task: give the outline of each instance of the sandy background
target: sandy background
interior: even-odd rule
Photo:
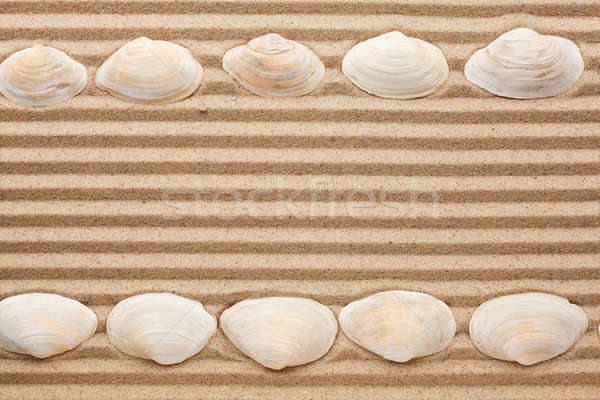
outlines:
[[[0,351],[0,399],[402,399],[600,399],[600,341],[596,330],[600,314],[600,2],[552,0],[463,1],[405,0],[150,1],[146,0],[75,1],[24,0],[0,2],[0,59],[37,42],[59,47],[88,67],[91,82],[97,67],[122,44],[141,35],[187,45],[206,69],[204,84],[194,96],[174,105],[136,106],[119,101],[89,84],[83,94],[59,106],[41,109],[24,108],[0,97],[0,297],[30,291],[49,291],[75,298],[92,308],[100,318],[99,332],[75,351],[43,361]],[[341,333],[329,354],[318,362],[280,372],[268,371],[245,357],[230,344],[220,330],[200,354],[178,366],[166,367],[124,356],[108,344],[104,324],[111,307],[125,297],[149,291],[168,291],[199,300],[215,315],[243,298],[277,294],[312,297],[338,312],[347,302],[387,289],[420,290],[436,296],[450,304],[458,323],[457,336],[444,352],[404,364],[391,364],[349,342]],[[467,334],[470,314],[485,299],[526,290],[546,291],[565,296],[583,307],[591,318],[590,330],[569,352],[551,361],[528,368],[487,358],[474,349]],[[587,67],[582,77],[566,94],[548,100],[516,101],[494,97],[466,82],[461,70],[471,52],[518,25],[568,37],[580,46]],[[389,101],[365,95],[340,73],[342,55],[357,41],[394,29],[435,42],[447,55],[451,71],[449,80],[435,96],[411,101]],[[271,30],[307,44],[324,60],[328,72],[319,90],[306,97],[280,100],[257,98],[239,87],[219,66],[224,51]]]

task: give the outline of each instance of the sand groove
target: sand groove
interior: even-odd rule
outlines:
[[[292,136],[274,137],[270,135],[125,135],[54,135],[2,136],[3,146],[17,148],[165,148],[215,148],[236,149],[240,148],[265,149],[393,149],[418,150],[547,150],[571,150],[600,149],[600,136],[566,137],[559,136],[542,138],[523,135],[511,138],[492,137],[488,138],[477,138],[399,137],[329,136],[325,133],[307,140],[306,136]]]
[[[513,13],[519,13],[542,16],[583,17],[600,12],[600,8],[593,1],[571,4],[562,4],[558,2],[547,4],[524,3],[504,4],[486,1],[482,4],[459,4],[455,1],[434,2],[430,1],[413,1],[400,4],[390,1],[277,1],[273,2],[261,1],[229,1],[225,2],[196,0],[192,1],[113,1],[5,1],[0,6],[0,13],[27,13],[46,14],[49,9],[56,13],[91,14],[103,14],[108,9],[117,14],[163,13],[168,14],[193,14],[200,10],[204,13],[223,13],[224,9],[231,14],[283,14],[306,13],[325,14],[389,14],[394,13],[419,16],[427,15],[444,16],[449,14],[461,17],[496,17]],[[223,8],[223,3],[228,5]]]

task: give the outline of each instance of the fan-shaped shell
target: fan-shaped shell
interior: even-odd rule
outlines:
[[[73,349],[92,336],[96,330],[97,324],[97,317],[90,309],[75,300],[54,294],[42,293],[27,293],[6,298],[0,302],[0,347],[11,352],[30,355],[39,358],[47,358]]]
[[[524,365],[530,365],[553,358],[567,351],[581,336],[588,328],[588,318],[584,311],[564,298],[546,293],[524,293],[500,297],[487,301],[477,308],[472,317],[469,329],[471,338],[474,344],[480,351],[489,356],[500,360],[515,361]]]
[[[225,71],[241,84],[244,88],[257,95],[268,97],[289,97],[305,95],[315,90],[325,75],[325,67],[316,54],[307,47],[299,43],[285,38],[275,33],[271,33],[255,38],[246,44],[231,49],[224,55],[222,65]]]
[[[465,76],[469,81],[493,94],[504,97],[520,99],[542,98],[555,96],[567,90],[580,76],[584,69],[584,63],[578,47],[571,41],[564,38],[539,34],[531,29],[523,28],[518,28],[505,33],[484,48],[477,51],[471,56],[465,66]]]
[[[52,47],[36,45],[30,48],[18,51],[10,56],[0,64],[0,92],[9,99],[15,102],[31,106],[46,106],[65,101],[77,95],[85,88],[87,81],[87,73],[86,68],[63,52]]]
[[[107,331],[110,342],[120,351],[129,355],[140,358],[153,360],[157,363],[167,365],[181,362],[201,351],[206,345],[216,329],[216,319],[206,311],[200,302],[168,293],[147,293],[126,298],[117,304],[110,313],[107,320]]]
[[[434,45],[419,39],[406,36],[400,32],[394,31],[370,39],[359,43],[350,49],[343,59],[342,66],[343,73],[359,88],[369,93],[384,98],[407,99],[422,97],[432,94],[440,88],[449,76],[449,69],[444,54]]]
[[[447,346],[455,335],[456,323],[450,308],[442,301],[423,293],[396,290],[377,293],[346,305],[341,311],[339,317],[340,325],[345,335],[354,342],[372,352],[386,359],[397,362],[405,362],[414,358],[427,356],[442,350]]]
[[[311,299],[287,297],[269,297],[267,298],[243,300],[224,311],[220,318],[220,323],[223,330],[232,343],[246,355],[266,367],[277,370],[287,367],[309,363],[322,357],[329,351],[336,337],[338,328],[336,320],[332,312],[325,306]]]
[[[97,86],[109,92],[114,96],[127,101],[138,103],[154,103],[159,104],[179,101],[193,94],[199,86],[204,74],[202,66],[198,63],[189,50],[174,43],[141,37],[125,44],[105,61],[97,71],[95,81]]]

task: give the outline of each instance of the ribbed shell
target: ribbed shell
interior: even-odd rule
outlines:
[[[394,31],[370,39],[359,43],[350,49],[343,59],[342,66],[343,73],[359,88],[369,93],[384,98],[409,99],[427,96],[437,91],[449,77],[449,69],[445,56],[438,47],[419,39],[406,36],[400,32]]]
[[[110,313],[107,320],[107,331],[110,342],[119,350],[129,355],[140,358],[153,360],[158,363],[167,365],[181,362],[201,351],[206,345],[216,329],[216,319],[206,311],[200,302],[168,293],[147,293],[126,298],[117,304]]]
[[[471,338],[474,344],[480,351],[489,356],[500,360],[515,361],[524,365],[530,365],[550,359],[568,350],[581,336],[588,328],[588,318],[584,311],[564,298],[546,293],[524,293],[500,297],[487,301],[477,308],[472,317],[469,329]]]
[[[520,99],[542,98],[555,96],[567,90],[580,76],[584,69],[584,63],[578,48],[572,41],[556,36],[541,35],[531,29],[523,28],[518,28],[505,33],[486,47],[475,52],[469,59],[465,66],[465,76],[469,81],[493,94],[504,97]]]
[[[297,42],[284,38],[276,33],[271,33],[255,38],[246,44],[231,49],[224,55],[222,65],[225,71],[241,84],[244,88],[257,95],[268,97],[291,97],[305,95],[315,90],[325,75],[325,67],[316,54],[307,47]]]
[[[341,311],[339,317],[340,325],[345,335],[354,342],[372,352],[388,360],[399,362],[405,362],[414,358],[427,356],[440,351],[447,347],[455,334],[456,328],[455,320],[449,307],[442,301],[423,293],[396,290],[377,293],[365,298],[346,305]]]
[[[169,103],[181,100],[193,94],[199,86],[202,80],[204,72],[202,67],[196,60],[188,49],[174,43],[141,37],[125,44],[105,61],[97,71],[95,81],[97,86],[109,92],[114,96],[127,101],[138,103]]]
[[[0,346],[4,349],[15,353],[28,354],[37,358],[47,358],[73,349],[91,337],[97,329],[97,317],[90,309],[75,300],[54,294],[42,293],[27,293],[6,298],[0,302]]]
[[[80,93],[87,85],[87,73],[86,68],[63,52],[52,47],[36,45],[30,48],[18,51],[10,56],[0,64],[0,92],[9,99],[15,102],[31,106],[46,106],[66,101]]]
[[[270,297],[259,299],[250,299],[242,301],[225,310],[220,318],[220,326],[233,344],[246,355],[266,367],[277,370],[287,367],[305,364],[316,360],[324,356],[330,349],[337,334],[337,322],[332,312],[325,306],[311,299],[287,297]]]

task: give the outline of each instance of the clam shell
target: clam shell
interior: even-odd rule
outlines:
[[[588,328],[588,318],[584,311],[564,298],[546,293],[524,293],[500,297],[487,301],[477,308],[472,317],[469,329],[471,338],[474,344],[480,351],[489,356],[500,360],[515,361],[523,365],[530,365],[550,359],[567,351],[581,336]]]
[[[449,68],[445,57],[441,50],[432,44],[416,38],[408,37],[400,32],[394,31],[367,40],[359,43],[350,49],[343,59],[342,66],[343,73],[359,88],[371,94],[384,98],[409,99],[427,96],[437,91],[449,77]]]
[[[9,99],[15,102],[31,106],[47,106],[65,101],[77,95],[87,86],[87,72],[85,67],[60,50],[50,47],[37,45],[32,47],[18,51],[10,56],[0,64],[0,92]]]
[[[237,81],[246,89],[255,94],[266,97],[289,97],[305,95],[315,90],[325,75],[325,67],[316,54],[307,47],[299,43],[285,38],[275,33],[271,33],[256,38],[244,45],[238,46],[226,52],[223,58],[222,65],[225,71]]]
[[[456,326],[454,317],[449,307],[442,301],[424,293],[395,290],[378,293],[346,305],[339,314],[340,325],[344,333],[350,340],[385,359],[397,362],[405,362],[415,358],[427,356],[440,351],[447,347],[455,334]]]
[[[11,352],[30,355],[39,358],[47,358],[73,349],[92,336],[96,330],[97,324],[97,317],[90,309],[75,300],[54,294],[42,293],[27,293],[6,298],[0,302],[0,347]]]
[[[147,293],[126,298],[117,304],[110,313],[107,320],[107,332],[110,342],[120,351],[134,357],[153,360],[160,364],[167,365],[179,363],[201,351],[206,345],[216,329],[216,319],[206,311],[200,302],[168,293]]]
[[[202,66],[198,63],[189,50],[177,44],[165,41],[153,40],[145,37],[141,37],[127,43],[114,53],[101,65],[96,74],[95,81],[97,86],[109,92],[114,96],[127,101],[138,103],[154,103],[159,104],[175,102],[183,99],[191,95],[198,89],[204,74]]]
[[[243,300],[224,311],[220,318],[221,327],[232,343],[246,355],[266,367],[276,370],[308,363],[323,357],[330,349],[336,337],[338,328],[336,320],[332,312],[325,306],[311,299],[288,297],[269,297],[267,298]]]
[[[467,79],[476,85],[498,96],[519,99],[543,98],[557,95],[567,90],[580,76],[584,69],[584,63],[578,47],[571,41],[564,38],[539,34],[531,29],[523,28],[518,28],[505,33],[484,48],[477,51],[471,56],[465,66],[464,72]]]

